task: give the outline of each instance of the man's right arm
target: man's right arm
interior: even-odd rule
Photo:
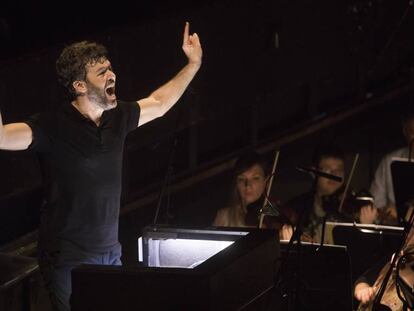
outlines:
[[[3,125],[2,118],[0,112],[0,149],[5,150],[23,150],[27,149],[30,145],[32,141],[32,131],[30,127],[25,123],[14,123]]]

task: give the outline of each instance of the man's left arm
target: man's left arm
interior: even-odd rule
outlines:
[[[153,92],[149,97],[136,101],[140,107],[140,116],[138,126],[142,125],[164,115],[180,98],[200,68],[202,60],[202,50],[199,38],[197,34],[189,35],[189,23],[187,22],[185,26],[183,38],[183,45],[182,47],[188,59],[188,64],[173,78],[168,82]]]

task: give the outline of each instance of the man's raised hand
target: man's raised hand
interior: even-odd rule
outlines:
[[[195,33],[191,35],[189,33],[189,22],[186,22],[184,31],[182,48],[188,59],[189,63],[200,65],[201,65],[202,57],[202,50],[199,37],[198,37],[197,33]]]

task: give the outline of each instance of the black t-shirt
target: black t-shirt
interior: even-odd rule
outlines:
[[[123,148],[126,135],[137,127],[140,114],[140,110],[137,102],[126,102],[118,101],[118,105],[114,108],[103,113],[99,127],[89,119],[85,117],[70,103],[64,105],[56,111],[34,115],[26,122],[31,128],[33,132],[33,140],[29,148],[40,153],[44,163],[44,181],[46,188],[46,202],[40,230],[40,246],[49,250],[58,250],[61,243],[70,242],[85,250],[97,252],[106,252],[118,244],[118,223],[120,203]]]

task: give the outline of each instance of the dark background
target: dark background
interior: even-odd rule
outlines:
[[[152,222],[158,195],[167,169],[173,143],[177,139],[171,182],[169,204],[171,217],[166,219],[167,198],[163,200],[160,220],[182,225],[209,226],[217,209],[225,206],[230,188],[229,169],[235,157],[247,148],[256,148],[266,154],[271,162],[274,148],[281,148],[281,157],[273,189],[273,196],[283,201],[307,189],[312,180],[294,170],[295,165],[309,165],[313,149],[320,143],[335,142],[345,150],[349,169],[354,153],[362,153],[353,188],[368,187],[377,164],[382,154],[404,145],[399,122],[399,111],[402,106],[412,104],[414,45],[414,15],[407,1],[379,0],[375,1],[327,0],[277,1],[266,0],[248,1],[178,1],[139,1],[131,3],[124,1],[96,4],[61,1],[50,4],[42,1],[26,1],[2,2],[0,12],[0,108],[5,123],[23,120],[34,113],[50,109],[63,103],[62,92],[56,81],[54,63],[62,48],[73,41],[89,39],[99,41],[108,47],[117,76],[117,92],[120,99],[135,100],[141,98],[169,79],[184,65],[186,60],[181,48],[182,33],[185,21],[190,21],[192,30],[200,35],[204,51],[203,66],[183,98],[166,116],[131,133],[126,146],[124,176],[123,209],[121,219],[121,237],[125,249],[134,252],[135,238],[142,226]],[[37,157],[29,152],[2,152],[0,156],[0,245],[37,228],[41,181]]]

